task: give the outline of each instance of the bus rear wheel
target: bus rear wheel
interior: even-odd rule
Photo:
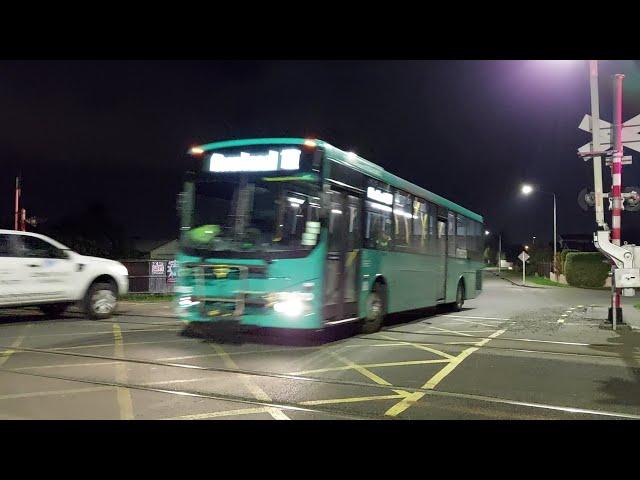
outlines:
[[[367,334],[379,331],[383,323],[386,312],[386,289],[380,284],[376,284],[368,297],[366,303],[366,315],[362,322],[361,333]]]
[[[464,285],[462,281],[461,280],[458,284],[456,295],[456,299],[452,306],[454,311],[461,311],[463,307],[465,298],[465,289]]]

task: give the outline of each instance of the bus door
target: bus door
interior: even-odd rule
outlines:
[[[447,248],[448,244],[447,237],[447,213],[445,209],[438,208],[436,231],[436,235],[438,248],[438,266],[437,270],[440,280],[437,285],[436,296],[437,301],[444,302],[446,298],[447,261]]]
[[[327,219],[328,225],[328,245],[324,289],[324,320],[331,321],[356,317],[358,313],[358,294],[357,281],[359,277],[359,272],[362,243],[361,213],[362,209],[362,202],[360,198],[346,192],[330,190],[330,206]]]

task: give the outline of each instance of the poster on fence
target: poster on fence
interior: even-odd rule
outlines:
[[[165,274],[165,261],[151,261],[150,264],[149,287],[149,293],[167,293],[167,280]]]
[[[160,275],[164,276],[165,272],[165,266],[164,262],[160,261],[154,261],[152,262],[151,263],[151,275]]]
[[[170,283],[174,283],[176,282],[177,272],[177,261],[175,260],[171,260],[167,262],[167,282]]]

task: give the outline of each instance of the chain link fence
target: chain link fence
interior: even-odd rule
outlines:
[[[177,273],[177,264],[176,260],[158,260],[146,259],[144,260],[119,260],[128,269],[129,275],[129,293],[152,294],[173,294]]]

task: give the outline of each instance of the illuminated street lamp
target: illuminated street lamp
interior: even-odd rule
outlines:
[[[556,266],[557,244],[557,224],[556,201],[556,197],[555,193],[548,192],[535,188],[531,185],[527,184],[523,184],[521,187],[521,191],[525,196],[529,195],[535,191],[538,192],[548,194],[553,196],[553,260],[552,258],[553,271],[557,278]]]

